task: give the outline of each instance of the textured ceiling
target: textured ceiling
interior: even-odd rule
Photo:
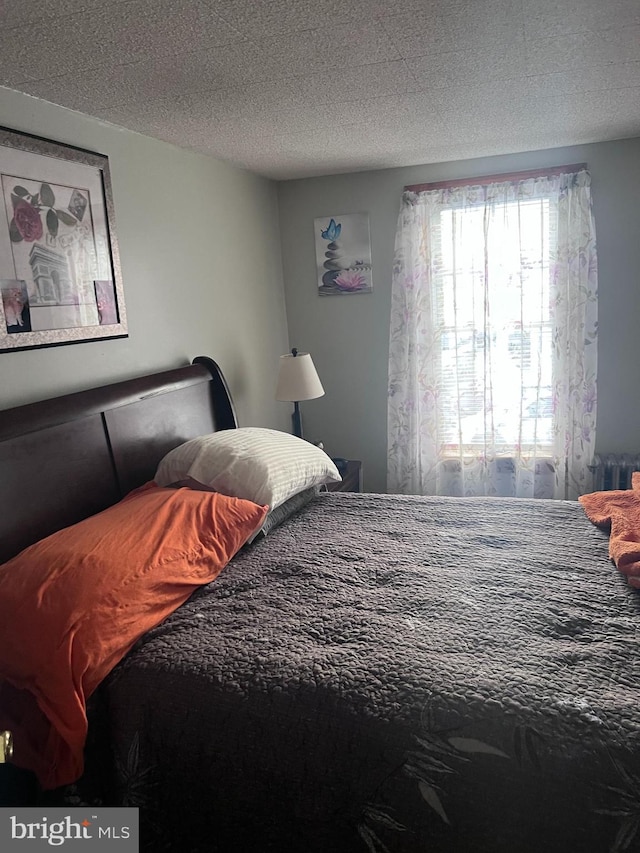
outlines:
[[[231,162],[266,176],[279,179],[424,163],[614,139],[640,135],[640,0],[341,0],[33,0],[0,0],[0,79],[5,86],[163,140]]]

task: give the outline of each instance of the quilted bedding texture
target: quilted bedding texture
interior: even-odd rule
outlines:
[[[506,499],[458,499],[359,494],[323,494],[271,535],[239,553],[216,581],[203,589],[139,643],[96,693],[86,772],[73,795],[141,806],[142,845],[148,850],[303,853],[534,853],[640,851],[640,597],[617,572],[607,557],[607,536],[587,520],[579,503]]]

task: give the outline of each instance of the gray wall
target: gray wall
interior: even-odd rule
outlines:
[[[278,188],[286,301],[290,344],[311,352],[326,392],[325,397],[302,404],[307,438],[323,441],[329,454],[364,460],[364,489],[384,492],[386,485],[386,394],[391,276],[397,215],[403,186],[408,184],[498,173],[546,166],[587,162],[591,172],[599,255],[599,400],[596,449],[603,452],[640,451],[640,374],[637,342],[640,316],[640,138],[506,156],[283,182]],[[317,217],[367,211],[370,217],[374,289],[372,294],[326,297],[317,296],[313,220]]]
[[[100,152],[109,156],[130,338],[0,354],[0,409],[188,363],[195,355],[206,354],[218,361],[228,379],[241,423],[289,429],[288,406],[273,399],[279,354],[286,351],[287,337],[275,184],[211,159],[196,155],[0,87],[0,125]]]

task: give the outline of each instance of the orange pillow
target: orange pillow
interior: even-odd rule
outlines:
[[[34,544],[0,567],[0,728],[14,731],[14,763],[34,771],[44,789],[70,783],[83,773],[83,749],[87,732],[86,699],[145,632],[157,625],[189,597],[196,587],[211,582],[250,536],[261,526],[269,508],[217,493],[158,487],[151,482],[106,510]]]

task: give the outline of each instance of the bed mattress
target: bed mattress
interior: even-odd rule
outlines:
[[[143,845],[150,850],[334,853],[357,851],[376,853],[540,853],[640,850],[640,702],[639,592],[630,589],[607,558],[607,534],[590,524],[579,503],[509,499],[468,499],[325,493],[264,539],[242,550],[219,576],[138,643],[93,696],[86,773],[69,796],[140,806]]]

